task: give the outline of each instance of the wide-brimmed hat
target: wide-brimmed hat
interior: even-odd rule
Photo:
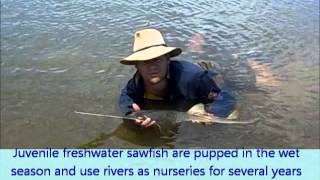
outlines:
[[[120,61],[120,63],[127,65],[133,65],[135,62],[140,61],[145,61],[153,59],[166,54],[169,54],[170,58],[179,55],[183,51],[179,48],[175,47],[168,47],[165,42],[161,32],[155,29],[143,29],[145,30],[137,31],[135,34],[133,49],[133,54],[127,57]]]

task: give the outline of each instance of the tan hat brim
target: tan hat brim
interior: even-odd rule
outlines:
[[[168,54],[172,57],[179,55],[182,51],[180,48],[174,47],[158,46],[154,46],[156,47],[151,47],[147,49],[136,52],[120,61],[120,63],[127,65],[133,65],[135,62],[140,61],[145,61],[153,59],[163,55]]]

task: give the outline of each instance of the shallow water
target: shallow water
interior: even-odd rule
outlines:
[[[26,147],[77,147],[95,141],[90,147],[119,147],[124,148],[152,146],[166,146],[180,148],[208,147],[217,148],[251,147],[280,148],[319,148],[319,0],[262,0],[256,1],[242,0],[198,1],[188,0],[180,2],[170,1],[110,1],[74,1],[4,0],[1,4],[1,148]],[[131,53],[134,32],[145,27],[159,28],[164,34],[169,45],[181,47],[185,52],[178,58],[194,62],[202,60],[215,62],[228,70],[228,79],[238,87],[233,87],[236,94],[242,119],[248,120],[257,118],[260,122],[249,125],[226,125],[216,124],[208,126],[187,122],[180,125],[176,130],[175,138],[165,141],[157,136],[151,138],[149,132],[141,133],[127,128],[117,119],[91,117],[75,115],[74,110],[107,114],[119,114],[117,99],[121,89],[135,70],[131,67],[120,65],[119,60]],[[248,71],[248,63],[257,68],[256,74],[267,79],[267,83],[258,80],[252,89],[252,82],[247,80],[252,73]],[[202,45],[192,45],[192,40],[201,41]],[[259,72],[260,68],[267,69],[268,74]]]

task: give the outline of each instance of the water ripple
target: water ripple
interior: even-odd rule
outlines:
[[[117,1],[105,0],[97,1],[83,0],[79,1],[73,0],[68,1],[52,0],[45,1],[35,0],[3,0],[1,4],[1,65],[2,91],[5,102],[1,109],[8,122],[4,128],[15,129],[10,120],[23,119],[33,119],[35,129],[47,128],[43,120],[50,109],[58,109],[51,120],[51,126],[65,123],[74,126],[71,122],[74,118],[63,111],[74,111],[73,106],[85,109],[92,106],[117,113],[117,98],[120,88],[124,86],[127,80],[135,71],[134,67],[121,66],[118,61],[132,52],[133,33],[137,30],[152,27],[161,29],[169,45],[183,48],[183,53],[180,58],[193,62],[204,61],[213,61],[223,67],[226,80],[239,99],[239,105],[244,118],[257,118],[262,121],[254,127],[235,127],[221,132],[224,136],[215,133],[209,128],[202,130],[187,129],[193,125],[181,127],[182,134],[176,145],[181,146],[180,142],[190,146],[233,147],[232,143],[228,146],[222,142],[230,141],[242,145],[277,147],[287,145],[287,147],[319,147],[312,137],[319,136],[319,130],[309,125],[318,123],[319,113],[314,109],[319,109],[319,0],[263,0],[259,1],[241,0],[223,0],[213,1],[209,0],[161,1],[149,0]],[[84,136],[82,131],[68,132],[71,128],[59,128],[56,139],[65,139],[64,135],[74,134],[65,145],[74,146],[74,139]],[[20,117],[15,108],[20,107],[19,112],[29,111],[17,105],[22,101],[30,103],[39,111],[38,115],[30,113],[25,117]],[[5,135],[28,141],[23,135],[18,135],[9,129]],[[4,141],[4,147],[14,147],[20,144],[9,143],[18,141]],[[200,135],[196,141],[190,140],[190,131]],[[41,137],[43,132],[34,130],[33,137]],[[46,147],[41,139],[32,139],[42,147]],[[236,142],[228,134],[239,134]],[[207,137],[217,137],[201,141],[203,133]],[[51,101],[60,97],[62,101]],[[116,125],[106,123],[110,128]],[[52,102],[46,104],[43,99]],[[40,94],[42,99],[38,100]]]

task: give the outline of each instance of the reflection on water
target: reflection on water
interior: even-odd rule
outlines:
[[[185,52],[178,58],[194,62],[211,61],[219,65],[227,84],[236,94],[242,119],[260,119],[258,123],[247,125],[225,125],[217,124],[205,126],[188,122],[182,123],[177,130],[173,140],[169,140],[172,147],[219,147],[223,148],[238,147],[298,147],[315,148],[319,146],[319,0],[283,0],[279,1],[271,0],[252,1],[244,0],[197,1],[189,0],[179,2],[173,1],[153,1],[135,0],[130,2],[105,0],[101,1],[74,1],[4,0],[1,4],[1,146],[6,148],[19,147],[75,147],[96,142],[92,147],[123,147],[166,146],[167,140],[163,141],[159,137],[152,140],[146,133],[129,129],[116,119],[107,119],[75,115],[73,110],[79,110],[109,114],[118,114],[117,100],[120,90],[135,70],[131,67],[120,65],[119,60],[131,53],[133,33],[137,30],[147,27],[155,27],[163,32],[169,45],[181,47]]]
[[[107,144],[110,148],[110,141],[114,141],[115,147],[129,148],[136,147],[159,147],[170,148],[174,147],[175,133],[176,132],[172,131],[165,133],[160,130],[156,126],[146,129],[135,128],[134,126],[123,123],[110,133],[106,134],[107,133],[102,133],[97,137],[91,141],[78,147],[80,148],[90,148],[105,147]]]

